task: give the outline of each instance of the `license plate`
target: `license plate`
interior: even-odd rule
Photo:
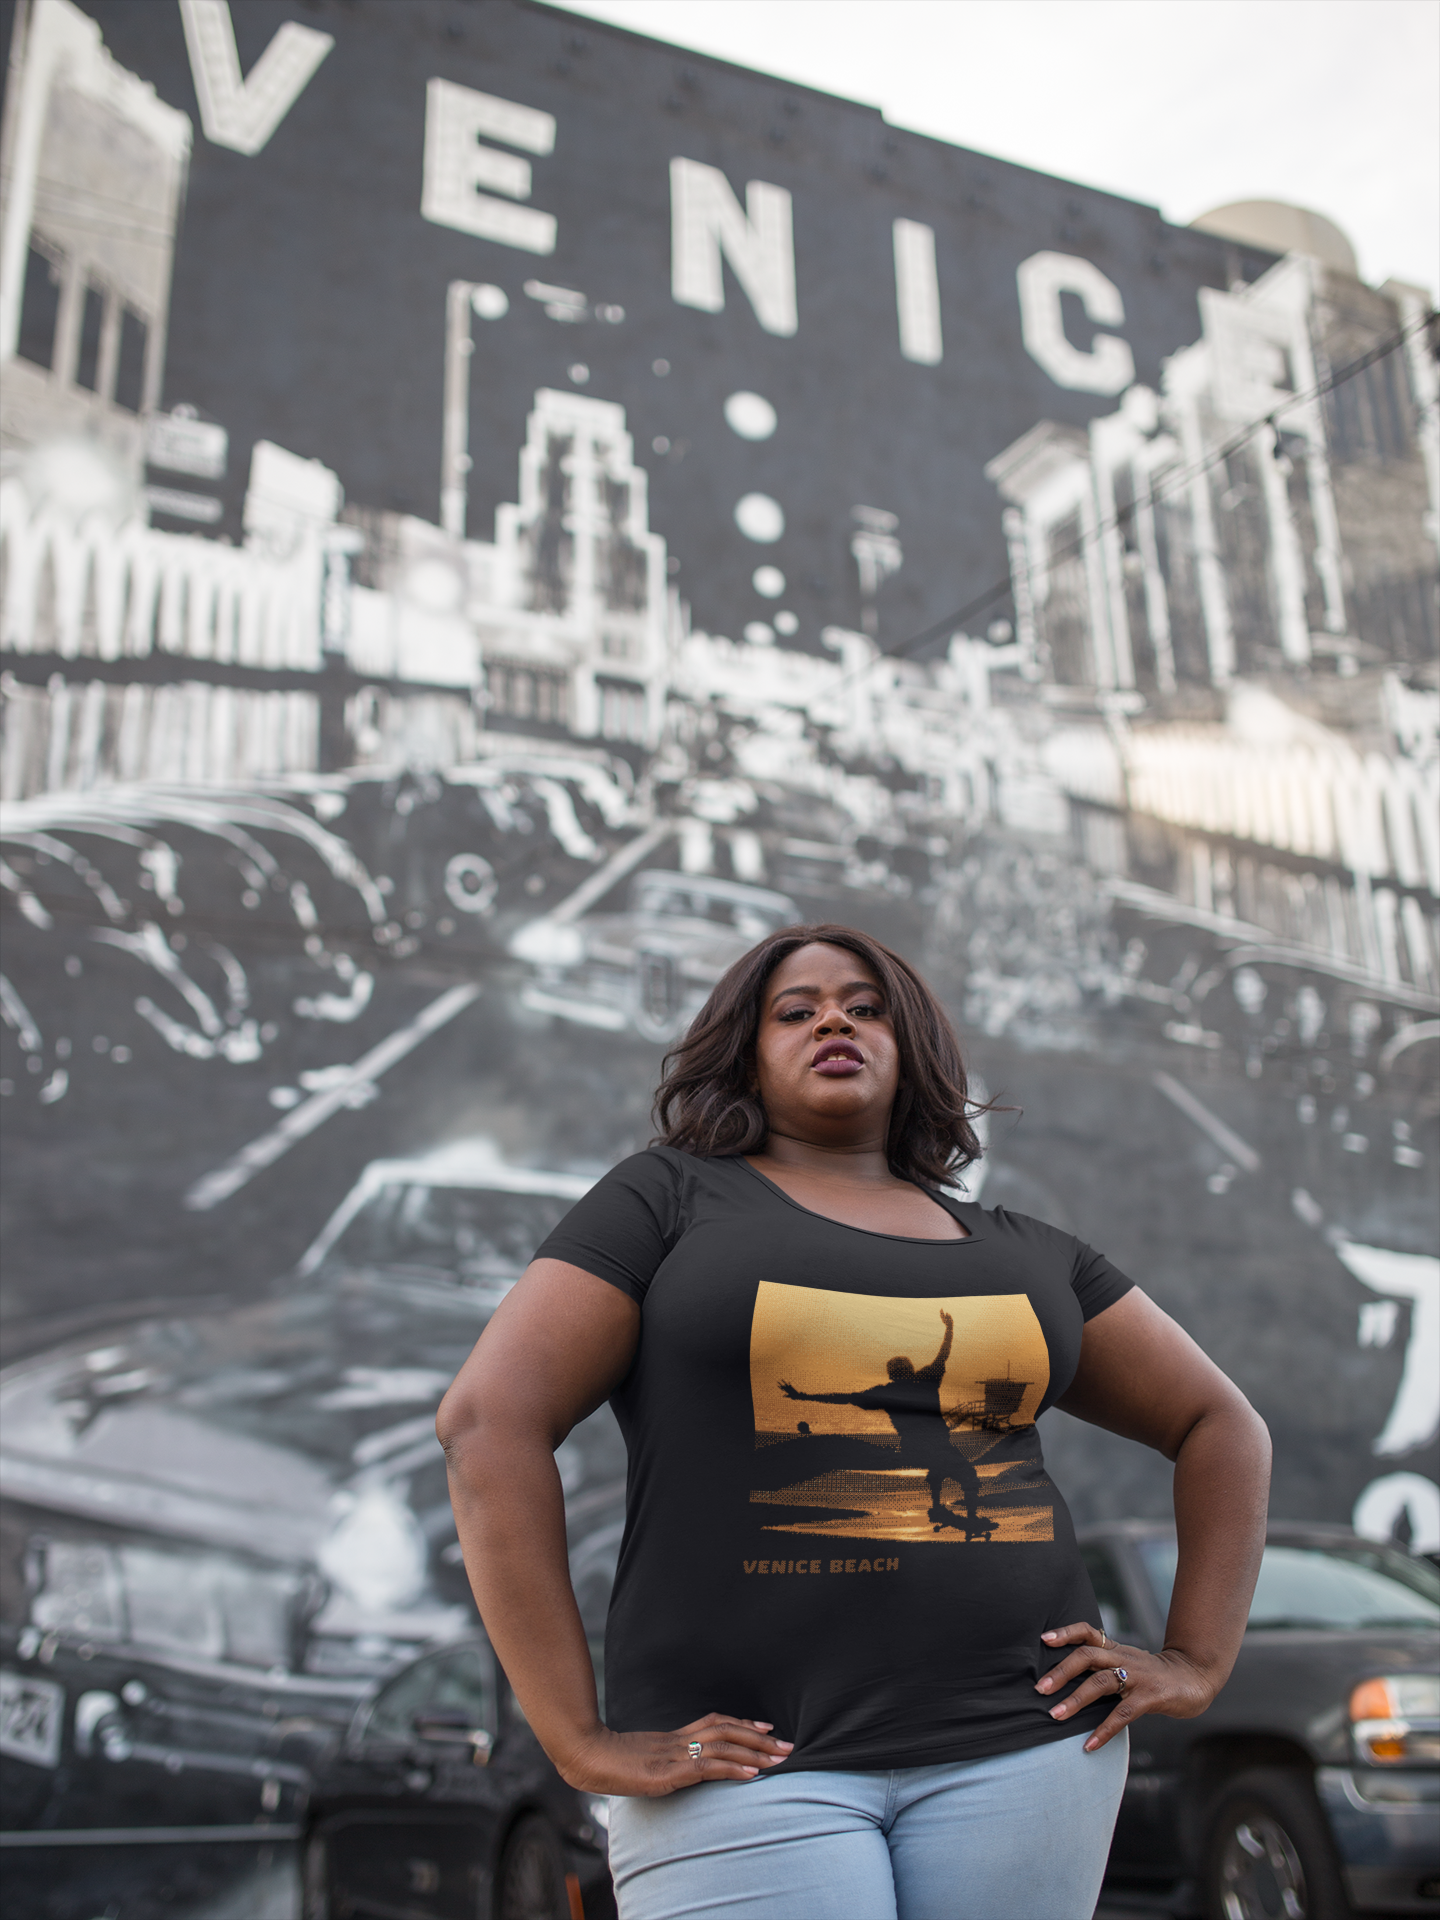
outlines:
[[[55,1682],[0,1670],[0,1753],[40,1766],[56,1767],[60,1759],[66,1690]]]

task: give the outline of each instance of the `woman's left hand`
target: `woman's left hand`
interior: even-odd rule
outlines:
[[[1195,1717],[1209,1707],[1217,1689],[1197,1666],[1175,1647],[1156,1654],[1135,1646],[1115,1642],[1087,1621],[1044,1632],[1043,1643],[1056,1650],[1068,1647],[1072,1650],[1038,1681],[1036,1691],[1051,1695],[1083,1675],[1074,1693],[1051,1709],[1051,1718],[1067,1721],[1080,1709],[1105,1696],[1117,1697],[1114,1710],[1085,1742],[1085,1751],[1096,1751],[1142,1715],[1157,1713],[1179,1718]],[[1127,1677],[1122,1683],[1114,1670],[1122,1669]]]

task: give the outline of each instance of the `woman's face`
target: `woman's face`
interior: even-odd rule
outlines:
[[[757,1031],[755,1057],[757,1088],[773,1131],[802,1138],[815,1131],[828,1140],[843,1141],[884,1135],[899,1080],[899,1054],[891,1016],[878,980],[859,956],[844,948],[818,943],[800,948],[779,964],[766,983]]]

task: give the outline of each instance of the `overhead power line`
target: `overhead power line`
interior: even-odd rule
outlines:
[[[1430,309],[1306,390],[1287,395],[1216,448],[1187,465],[1170,469],[1149,492],[1151,502],[1163,501],[1249,445],[1257,432],[1268,425],[1274,431],[1277,416],[1323,397],[1402,347],[1408,339],[1440,322],[1440,310]],[[993,606],[1013,599],[1014,579],[1008,574],[938,621],[903,640],[879,646],[874,657],[836,683],[834,693],[888,659],[898,658],[944,637]],[[1134,513],[1132,505],[1098,522],[1092,529],[1055,548],[1045,560],[1043,571],[1082,551],[1088,543],[1124,526]],[[1029,584],[1043,568],[1032,562],[1022,570]]]

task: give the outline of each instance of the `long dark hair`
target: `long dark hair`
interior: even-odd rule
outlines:
[[[754,1083],[755,1043],[764,988],[775,968],[796,950],[816,942],[847,949],[860,958],[881,984],[899,1048],[900,1076],[887,1136],[887,1157],[892,1171],[903,1179],[930,1186],[948,1183],[984,1152],[969,1117],[984,1107],[969,1100],[966,1070],[953,1024],[926,983],[908,962],[869,935],[842,925],[788,927],[766,938],[727,969],[682,1040],[666,1055],[654,1106],[657,1143],[708,1157],[757,1152],[767,1140],[768,1120]]]

